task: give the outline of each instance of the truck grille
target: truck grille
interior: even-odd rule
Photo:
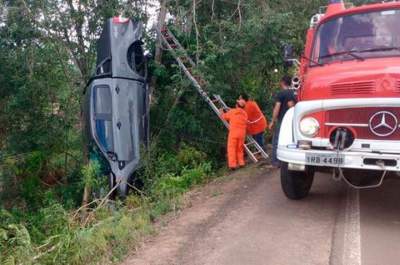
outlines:
[[[373,81],[366,81],[362,82],[341,83],[337,83],[332,85],[330,91],[332,96],[339,96],[344,95],[342,96],[353,95],[367,95],[372,94],[376,92],[376,83]]]
[[[372,108],[355,108],[332,110],[326,111],[325,118],[327,128],[326,132],[331,131],[331,127],[348,127],[353,129],[355,133],[355,137],[359,139],[391,140],[400,140],[400,128],[397,128],[395,132],[389,136],[383,137],[375,135],[371,130],[369,126],[370,119],[377,113],[382,111],[386,111],[391,113],[395,115],[400,123],[400,108],[396,107],[381,108],[376,107]]]

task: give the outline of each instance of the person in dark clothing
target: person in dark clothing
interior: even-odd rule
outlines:
[[[273,116],[270,124],[269,125],[270,130],[274,129],[272,145],[273,145],[271,162],[274,167],[280,167],[280,162],[277,157],[277,150],[279,138],[280,126],[285,114],[286,114],[287,110],[295,105],[296,99],[295,94],[293,89],[291,89],[291,85],[292,81],[290,77],[284,76],[281,80],[280,84],[281,90],[276,94],[275,98],[275,102],[273,112]]]

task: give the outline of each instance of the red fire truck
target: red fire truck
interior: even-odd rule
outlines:
[[[299,61],[299,75],[295,84],[301,83],[297,91],[298,103],[286,113],[281,125],[278,149],[278,159],[282,161],[281,172],[282,189],[289,199],[302,199],[308,195],[316,171],[331,171],[335,180],[343,180],[355,188],[370,188],[380,186],[387,175],[400,172],[400,2],[392,2],[372,4],[356,7],[349,7],[341,1],[331,0],[325,11],[315,15],[308,30],[304,52]]]

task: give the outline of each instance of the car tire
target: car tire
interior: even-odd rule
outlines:
[[[118,193],[118,195],[119,199],[124,200],[125,200],[128,195],[128,185],[125,183],[120,183],[117,189]]]
[[[117,192],[115,187],[116,183],[116,179],[115,175],[111,172],[110,171],[108,181],[109,187],[109,191],[113,190],[113,191],[109,196],[109,197],[111,200],[115,200],[116,198]]]
[[[293,171],[288,169],[288,163],[281,162],[281,183],[282,189],[284,193],[289,199],[294,200],[299,200],[304,198],[308,195],[312,185],[314,177],[314,171],[310,168],[306,167],[306,171]]]

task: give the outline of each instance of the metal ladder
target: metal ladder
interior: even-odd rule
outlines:
[[[229,129],[229,123],[221,118],[220,111],[219,109],[222,108],[229,109],[229,108],[222,99],[219,95],[213,95],[213,99],[211,99],[207,92],[201,87],[207,85],[207,83],[203,77],[199,73],[195,71],[196,65],[192,59],[189,56],[186,51],[172,33],[165,25],[162,29],[157,29],[159,36],[161,36],[162,43],[164,44],[167,50],[171,52],[178,64],[188,78],[192,83],[200,95],[203,99],[211,108],[223,123],[225,127]],[[245,150],[250,159],[255,163],[259,162],[260,159],[268,159],[268,155],[260,145],[255,141],[253,137],[247,135],[245,146],[244,144]]]

